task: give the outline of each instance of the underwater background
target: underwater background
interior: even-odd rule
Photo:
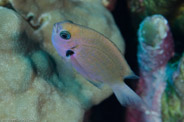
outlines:
[[[184,59],[183,55],[184,47],[184,0],[47,0],[43,1],[39,0],[0,0],[0,95],[0,121],[29,121],[82,122],[162,122],[184,122],[184,89]],[[57,54],[51,43],[51,36],[53,24],[65,20],[71,20],[76,23],[92,28],[103,34],[115,43],[125,57],[132,70],[141,78],[138,80],[131,80],[124,81],[146,101],[153,111],[152,113],[144,112],[128,107],[122,107],[113,94],[110,88],[106,85],[100,90],[91,84],[73,69],[62,59]]]

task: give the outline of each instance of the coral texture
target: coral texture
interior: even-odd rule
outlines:
[[[165,74],[166,76],[165,80],[164,78],[165,86],[164,91],[162,95],[161,102],[161,108],[159,107],[160,120],[158,121],[169,122],[184,121],[183,102],[183,81],[183,74],[182,70],[183,64],[183,59],[181,55],[182,54],[184,50],[183,46],[184,30],[183,21],[184,23],[184,1],[182,0],[127,0],[128,6],[129,11],[130,9],[131,23],[132,25],[133,23],[134,31],[137,31],[138,26],[141,21],[146,17],[155,14],[161,14],[167,19],[172,31],[172,34],[174,38],[175,50],[176,55],[174,57],[171,61],[164,63],[168,65],[164,67],[166,68]],[[145,34],[146,33],[152,32],[148,35],[150,39],[154,36],[151,35],[155,35],[157,34],[153,31],[146,32],[145,30]],[[162,60],[159,55],[158,57],[153,57],[152,60],[160,59],[159,61],[163,61]],[[141,87],[139,83],[139,86],[138,91],[140,91]],[[158,43],[157,39],[153,42]],[[154,43],[150,42],[148,43],[154,45]],[[145,86],[142,86],[142,89],[145,89]],[[148,53],[149,53],[149,51],[145,50],[144,51]],[[142,73],[141,67],[140,67],[141,75]],[[159,73],[156,77],[160,77]],[[147,62],[148,64],[152,65],[153,64]],[[139,46],[139,53],[140,51],[140,44]],[[139,59],[139,64],[141,64],[140,61]],[[152,94],[150,93],[145,93],[148,94]],[[159,26],[155,26],[158,27],[159,29]]]
[[[182,47],[181,42],[184,37],[183,32],[184,34],[184,1],[182,0],[127,0],[128,6],[129,9],[131,14],[130,15],[132,19],[132,23],[136,32],[137,29],[139,24],[145,17],[150,16],[154,14],[161,14],[165,17],[166,17],[169,22],[172,29],[172,32],[175,38],[175,44],[177,48],[176,47],[176,51],[181,53],[182,52],[184,51]]]
[[[73,0],[45,0],[47,1],[39,0],[36,1],[32,0],[24,0],[16,1],[18,0],[4,1],[0,0],[0,46],[0,92],[0,120],[14,120],[19,121],[23,120],[71,122],[82,121],[85,110],[91,106],[99,103],[112,94],[111,89],[105,85],[102,89],[98,89],[87,81],[62,59],[56,52],[51,43],[51,37],[52,27],[54,23],[64,20],[71,20],[75,22],[92,28],[102,33],[112,40],[124,55],[124,42],[122,36],[117,28],[111,15],[107,9],[98,1],[87,1],[89,2]],[[2,6],[6,6],[13,9],[6,8]]]
[[[178,68],[174,73],[173,79],[174,81],[175,86],[178,91],[177,91],[182,99],[183,101],[184,99],[183,95],[184,97],[184,88],[183,90],[184,82],[184,54],[180,60],[179,59],[179,64]]]
[[[180,59],[180,56],[175,56],[169,63],[167,67],[167,75],[169,76],[167,82],[167,86],[165,91],[162,97],[162,118],[163,122],[183,122],[184,120],[184,98],[183,100],[184,93],[183,89],[184,85],[183,81],[184,79],[184,67],[183,69],[184,63],[184,59],[183,55]]]
[[[155,16],[147,17],[140,25],[140,27],[138,33],[139,42],[138,53],[138,59],[140,70],[140,79],[137,91],[140,94],[147,105],[147,107],[145,111],[141,111],[135,110],[130,108],[128,111],[127,120],[127,122],[160,122],[162,121],[161,114],[161,98],[166,86],[167,77],[166,70],[166,65],[168,61],[174,54],[173,40],[168,24],[167,20],[162,16],[160,15],[153,15]]]

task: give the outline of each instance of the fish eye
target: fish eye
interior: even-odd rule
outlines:
[[[61,31],[60,33],[60,37],[63,39],[67,40],[71,38],[71,34],[67,31]]]

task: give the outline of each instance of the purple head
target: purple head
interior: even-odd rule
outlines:
[[[68,54],[67,52],[71,52],[72,51],[71,48],[75,46],[75,40],[74,42],[72,36],[71,32],[72,34],[72,29],[73,23],[70,21],[63,21],[61,22],[55,23],[53,27],[52,34],[52,41],[53,45],[56,49],[59,55],[65,58],[66,56],[67,58]]]

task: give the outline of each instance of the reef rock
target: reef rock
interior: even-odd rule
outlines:
[[[111,15],[105,7],[99,1],[93,2],[89,2],[73,0],[61,0],[63,1],[55,0],[39,1],[28,0],[22,1],[11,0],[11,2],[7,1],[0,1],[0,47],[0,104],[0,120],[14,120],[18,121],[27,120],[38,121],[73,122],[82,121],[85,110],[91,106],[99,103],[112,94],[111,89],[105,85],[100,90],[91,84],[79,74],[58,55],[51,43],[51,39],[52,27],[54,23],[64,20],[70,20],[75,22],[92,28],[102,33],[111,39],[119,48],[124,55],[124,42],[122,36],[117,28]],[[2,6],[10,7],[6,8]]]
[[[169,60],[174,54],[174,43],[172,35],[169,27],[168,22],[162,15],[154,15],[150,17],[146,17],[142,23],[140,25],[138,32],[138,39],[139,43],[138,48],[138,60],[139,64],[140,76],[139,82],[137,90],[138,93],[143,99],[146,104],[146,107],[144,106],[145,109],[142,111],[130,108],[128,109],[127,118],[127,122],[162,122],[161,114],[162,110],[161,108],[162,104],[162,96],[166,87],[167,76],[166,69],[167,64]]]

